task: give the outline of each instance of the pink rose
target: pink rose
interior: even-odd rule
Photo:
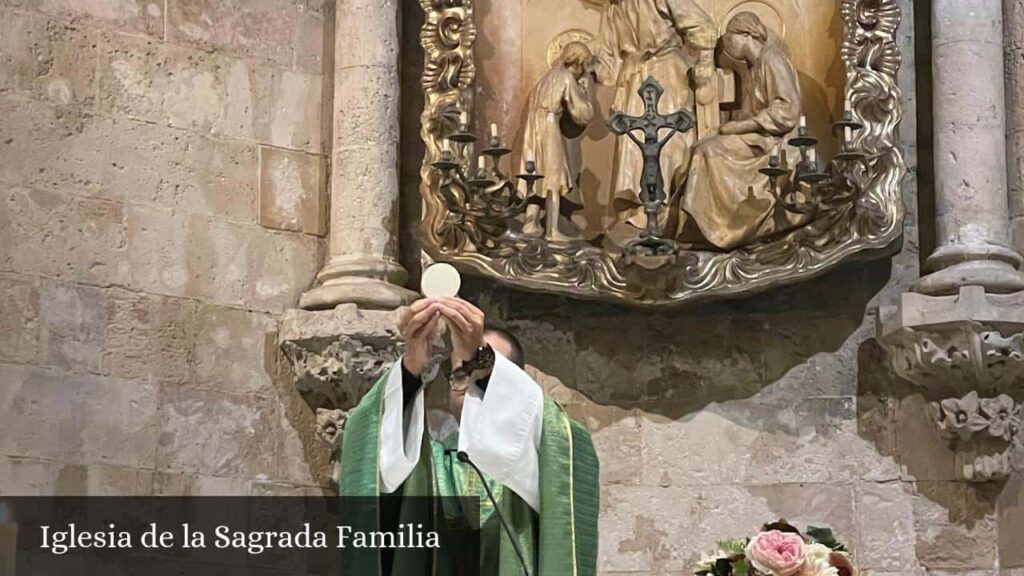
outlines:
[[[799,572],[805,563],[805,544],[803,538],[798,534],[774,530],[760,533],[751,540],[746,549],[746,557],[757,570],[773,576],[793,576]]]

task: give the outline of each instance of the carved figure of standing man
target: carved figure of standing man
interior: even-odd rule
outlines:
[[[692,0],[610,0],[603,15],[600,33],[592,48],[595,56],[595,74],[598,82],[616,88],[613,110],[635,117],[643,113],[643,102],[637,91],[648,77],[652,77],[666,90],[658,111],[666,114],[694,108],[694,95],[689,74],[692,68],[695,85],[701,86],[710,81],[715,73],[713,55],[716,42],[715,28],[707,14]],[[626,222],[641,230],[647,226],[639,191],[643,162],[641,151],[627,137],[621,136],[616,143],[612,188],[614,192],[612,203],[620,223]],[[666,203],[671,207],[676,205],[687,173],[695,133],[679,134],[665,146],[660,160],[667,193]],[[667,225],[673,210],[663,210],[661,214]]]

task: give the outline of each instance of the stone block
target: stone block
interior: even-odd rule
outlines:
[[[195,289],[195,276],[190,267],[191,247],[201,248],[196,239],[188,236],[185,217],[171,210],[161,208],[138,206],[129,206],[127,210],[127,236],[130,286],[135,289],[157,294],[184,296],[190,295]]]
[[[12,187],[0,192],[0,268],[13,271],[38,274],[59,279],[95,284],[109,284],[122,283],[126,273],[125,252],[124,208],[120,203],[31,188]]]
[[[1001,566],[1016,568],[1024,575],[1024,476],[1017,474],[1009,479],[1005,484],[997,501],[997,514],[999,541],[999,560]]]
[[[5,384],[0,390],[0,421],[4,422],[5,433],[0,438],[0,454],[52,460],[72,464],[106,464],[145,468],[153,468],[156,439],[155,419],[157,398],[156,386],[148,382],[70,374],[62,371],[14,365],[0,365],[0,380]]]
[[[9,456],[0,456],[0,496],[45,496],[53,494],[53,483],[60,465],[56,462]]]
[[[537,319],[507,321],[505,325],[521,342],[527,363],[544,371],[548,375],[570,385],[574,383],[576,375],[576,357],[577,349],[571,323],[555,318]]]
[[[921,482],[918,487],[923,497],[913,499],[916,538],[916,554],[921,564],[931,570],[938,569],[957,570],[990,568],[997,565],[999,540],[994,501],[979,500],[975,494],[976,488],[961,482]]]
[[[897,443],[897,459],[906,472],[904,480],[931,481],[947,481],[956,479],[958,475],[956,451],[947,441],[940,437],[934,423],[928,415],[928,401],[919,395],[913,395],[899,399],[898,414],[895,422]]]
[[[184,473],[252,480],[276,478],[279,439],[279,425],[273,406],[269,401],[242,395],[185,387],[163,387],[159,411],[160,427],[159,444],[156,451],[157,470],[166,473]]]
[[[616,571],[647,574],[668,573],[688,573],[699,557],[692,537],[698,532],[693,528],[699,525],[700,502],[697,491],[688,488],[629,487],[624,486],[613,489],[603,489],[601,496],[600,537],[598,557],[598,571],[603,573]]]
[[[778,484],[763,486],[749,486],[744,488],[749,495],[745,498],[739,495],[738,500],[762,500],[770,510],[770,515],[763,520],[767,522],[782,518],[802,529],[810,526],[827,527],[832,529],[840,540],[855,552],[860,549],[858,538],[852,484],[825,484],[801,483],[799,484]],[[719,515],[719,509],[712,507],[707,510],[712,515]]]
[[[151,42],[135,38],[107,35],[100,59],[99,84],[101,97],[98,109],[107,114],[129,117],[213,135],[317,153],[321,150],[322,83],[320,76],[269,67],[219,54],[176,45]]]
[[[283,497],[316,497],[324,495],[322,488],[315,486],[308,486],[280,483],[255,482],[252,484],[251,495],[256,496]]]
[[[740,316],[703,314],[690,316],[666,316],[658,318],[631,320],[648,332],[642,341],[643,363],[662,362],[661,366],[654,377],[641,384],[642,397],[646,406],[657,413],[667,414],[666,404],[673,405],[672,416],[690,412],[708,404],[734,398],[751,396],[764,386],[764,358],[761,341],[763,328],[758,322],[740,320]]]
[[[693,564],[701,553],[715,551],[717,542],[727,539],[742,539],[756,534],[765,523],[784,518],[802,527],[808,522],[815,525],[834,524],[839,538],[851,545],[856,545],[854,529],[852,494],[850,487],[836,487],[820,484],[800,484],[796,485],[760,486],[724,485],[702,487],[699,491],[699,522],[686,533]]]
[[[64,465],[59,469],[53,483],[53,496],[121,497],[128,496],[152,496],[153,471],[102,465]]]
[[[294,231],[323,236],[326,232],[326,162],[322,156],[269,147],[260,146],[259,222],[262,226],[281,230]]]
[[[581,416],[572,415],[584,424],[590,432],[595,449],[600,456],[601,486],[610,486],[619,484],[630,485],[640,484],[644,449],[640,429],[639,417],[632,411],[628,412],[614,407],[599,407],[590,405],[584,407]]]
[[[911,485],[901,482],[886,483],[860,483],[855,486],[855,504],[860,546],[857,551],[859,568],[873,571],[888,571],[905,573],[919,566],[915,553],[917,538],[915,527]]]
[[[0,361],[27,363],[36,361],[39,353],[40,311],[40,282],[35,278],[27,276],[0,274],[0,339]]]
[[[319,63],[323,48],[323,19],[304,9],[300,4],[287,0],[168,0],[168,38],[170,42],[194,45],[203,49],[227,53],[250,59],[262,60],[281,68],[298,67],[303,70],[320,73]]]
[[[76,115],[71,111],[37,102],[9,99],[0,101],[0,112],[6,120],[0,128],[0,147],[7,162],[0,166],[0,180],[58,191],[79,191],[89,195],[249,222],[256,221],[258,166],[256,147],[248,144],[219,140],[135,120]]]
[[[268,397],[274,394],[271,377],[275,351],[276,333],[274,322],[268,315],[236,309],[204,305],[199,307],[196,316],[196,335],[194,357],[195,382],[199,387],[244,395]]]
[[[87,286],[48,282],[44,287],[42,294],[40,344],[43,354],[43,363],[73,372],[100,373],[102,369],[103,347],[106,330],[106,296],[104,290]]]
[[[76,25],[80,23],[111,28],[120,31],[146,35],[162,38],[164,34],[164,2],[160,0],[5,0],[4,3],[35,10],[62,20],[69,20]]]
[[[154,496],[245,496],[250,494],[250,480],[246,479],[217,477],[173,472],[154,472],[153,492]]]
[[[109,297],[107,308],[107,336],[103,353],[105,370],[116,377],[150,380],[163,383],[180,384],[190,382],[192,378],[191,359],[196,339],[196,305],[193,301],[116,290]]]
[[[43,17],[0,8],[0,17],[4,22],[4,34],[0,41],[0,93],[12,92],[63,105],[75,104],[92,107],[96,99],[97,43],[96,34],[84,30],[77,26],[60,22]]]
[[[279,310],[292,306],[313,281],[319,266],[322,241],[313,236],[267,230],[255,225],[224,221],[197,215],[183,215],[161,209],[134,206],[129,208],[128,223],[132,287],[149,292],[196,298],[213,303],[262,310]]]
[[[328,78],[333,74],[334,46],[325,44],[325,39],[333,38],[334,25],[333,20],[333,13],[329,15],[331,22],[327,21],[319,9],[312,10],[305,6],[301,11],[298,20],[298,30],[294,45],[294,69],[308,73],[322,75]]]
[[[191,217],[188,222],[189,254],[188,267],[192,284],[187,291],[189,295],[220,304],[241,305],[252,309],[277,311],[294,306],[300,296],[312,283],[320,264],[321,241],[313,236],[267,230],[254,225],[245,225],[196,217]]]
[[[737,483],[752,475],[750,458],[756,447],[759,433],[739,423],[731,421],[729,417],[712,410],[705,410],[680,421],[646,415],[640,421],[643,450],[643,484],[667,486],[695,484],[702,485]]]

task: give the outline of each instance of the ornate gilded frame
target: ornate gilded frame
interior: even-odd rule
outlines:
[[[854,118],[866,126],[856,136],[855,146],[867,155],[866,161],[844,168],[840,184],[856,195],[852,203],[772,241],[723,253],[699,252],[696,262],[673,269],[672,273],[633,271],[626,277],[606,251],[591,247],[558,251],[536,246],[493,245],[481,251],[471,239],[480,232],[446,208],[439,189],[440,175],[432,165],[442,157],[442,138],[456,130],[462,112],[472,113],[475,72],[473,50],[476,34],[473,16],[474,0],[419,0],[426,16],[420,39],[426,55],[422,80],[425,97],[421,134],[426,149],[421,172],[421,192],[423,199],[422,248],[429,259],[449,262],[463,269],[525,289],[624,302],[644,306],[664,306],[746,294],[814,277],[855,256],[876,256],[901,239],[904,210],[899,186],[907,170],[898,143],[897,128],[903,118],[897,76],[902,58],[895,39],[902,15],[894,0],[840,0],[845,32],[841,55],[846,71],[846,95],[852,106]]]

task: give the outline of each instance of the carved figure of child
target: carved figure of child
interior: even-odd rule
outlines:
[[[535,160],[539,172],[545,176],[535,187],[527,207],[523,235],[543,236],[550,241],[564,241],[569,239],[557,229],[560,214],[568,215],[582,207],[582,199],[578,186],[579,174],[573,172],[568,158],[567,137],[563,131],[563,121],[583,128],[593,119],[594,110],[583,78],[591,66],[593,56],[588,47],[581,42],[569,42],[564,48],[558,60],[534,87],[529,96],[521,157],[524,171],[527,160]],[[545,217],[545,225],[541,224],[542,211]]]

